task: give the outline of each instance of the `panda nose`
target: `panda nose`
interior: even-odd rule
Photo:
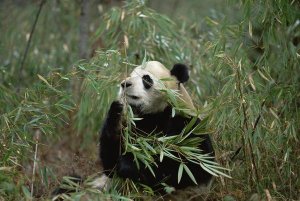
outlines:
[[[123,81],[121,84],[121,86],[123,89],[126,88],[130,87],[132,84],[130,81]]]

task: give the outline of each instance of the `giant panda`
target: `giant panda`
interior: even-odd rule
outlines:
[[[148,168],[144,167],[137,168],[132,153],[123,153],[122,128],[123,130],[124,120],[123,116],[125,103],[130,105],[135,116],[139,118],[132,127],[133,130],[144,135],[148,135],[154,132],[159,133],[163,136],[170,136],[180,134],[186,125],[194,118],[190,115],[182,115],[179,113],[172,117],[172,107],[167,101],[164,93],[160,90],[162,82],[166,88],[176,90],[179,94],[181,100],[187,108],[194,109],[193,103],[189,95],[183,85],[189,78],[188,68],[182,64],[175,64],[170,71],[162,64],[156,61],[148,61],[137,67],[133,70],[129,77],[122,81],[120,85],[119,98],[110,105],[107,116],[100,133],[100,156],[105,174],[110,178],[115,173],[118,177],[127,178],[140,182],[153,188],[158,189],[162,182],[177,189],[182,189],[186,187],[196,185],[184,171],[183,175],[179,183],[177,177],[179,162],[166,157],[160,163],[159,156],[155,159],[157,166],[153,167],[155,178],[151,173]],[[209,185],[213,176],[198,165],[188,161],[184,161],[193,174],[198,185]],[[202,141],[199,147],[203,154],[210,154],[213,161],[214,151],[210,137],[207,135],[201,135]],[[201,122],[199,118],[193,126],[194,127]],[[189,136],[197,136],[193,134]]]

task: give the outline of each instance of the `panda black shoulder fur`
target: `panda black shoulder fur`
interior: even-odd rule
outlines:
[[[110,177],[115,173],[120,177],[127,178],[140,182],[156,189],[162,181],[169,185],[179,189],[195,185],[188,175],[184,172],[181,180],[178,185],[177,176],[179,164],[177,161],[164,157],[161,163],[158,156],[156,160],[158,167],[153,167],[155,174],[155,178],[147,168],[143,167],[137,168],[134,161],[132,154],[127,153],[123,156],[122,143],[122,117],[124,105],[121,103],[125,100],[132,108],[134,112],[141,120],[135,122],[136,126],[132,126],[135,132],[144,133],[152,133],[155,129],[155,133],[160,133],[164,136],[168,136],[180,134],[184,127],[191,121],[192,117],[185,117],[176,115],[172,118],[172,108],[167,102],[165,97],[159,89],[161,88],[161,78],[172,78],[174,80],[164,81],[164,85],[168,88],[178,90],[180,95],[186,106],[192,109],[194,108],[191,98],[184,88],[182,83],[187,81],[189,78],[188,70],[186,66],[182,64],[175,64],[171,72],[160,63],[156,61],[149,61],[143,65],[135,68],[128,78],[121,82],[121,84],[118,101],[114,101],[111,105],[100,135],[100,158],[102,162],[105,174]],[[205,185],[209,184],[213,176],[202,169],[199,165],[186,161],[186,164],[193,174],[198,184]],[[204,154],[209,153],[214,157],[214,152],[209,135],[200,135],[203,140],[199,148]],[[194,126],[195,126],[201,121],[198,119]]]

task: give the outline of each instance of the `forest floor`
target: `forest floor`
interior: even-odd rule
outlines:
[[[64,176],[78,176],[84,179],[92,175],[101,175],[102,168],[101,163],[98,158],[98,147],[97,143],[92,142],[88,148],[86,147],[80,150],[81,143],[80,136],[70,136],[66,135],[55,141],[50,143],[40,143],[37,152],[37,161],[38,161],[35,172],[35,180],[33,188],[33,196],[35,200],[45,200],[50,199],[53,197],[52,193],[57,189],[62,182]],[[147,197],[146,200],[166,200],[170,201],[193,200],[218,200],[222,198],[224,194],[220,192],[217,192],[217,182],[213,182],[210,193],[204,192],[206,189],[196,187],[188,188],[184,190],[175,191],[171,195],[161,196]],[[23,164],[24,175],[32,176],[33,167],[33,163]],[[43,175],[41,173],[46,167],[49,172],[46,185],[44,182]],[[239,192],[233,193],[236,197],[240,197]],[[27,183],[29,187],[31,184]]]
[[[52,192],[60,185],[62,181],[64,176],[78,176],[84,179],[91,175],[101,172],[101,168],[100,161],[96,158],[98,158],[98,151],[96,143],[92,143],[88,148],[80,149],[80,143],[79,136],[65,136],[55,142],[45,144],[43,143],[39,144],[37,155],[38,164],[36,168],[36,178],[34,184],[34,197],[39,199],[43,199],[51,197]],[[41,183],[46,180],[42,178],[41,171],[45,168],[49,169],[48,185]],[[24,167],[25,175],[32,175],[33,163],[25,164]]]

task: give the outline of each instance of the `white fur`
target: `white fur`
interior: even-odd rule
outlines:
[[[122,101],[127,103],[132,106],[140,106],[141,112],[145,114],[150,113],[156,113],[162,111],[166,108],[167,104],[166,98],[160,90],[163,88],[163,83],[155,76],[151,73],[146,70],[141,66],[135,68],[128,78],[127,78],[122,82],[129,82],[133,85],[125,88],[120,87],[119,97]],[[153,81],[153,86],[148,89],[145,89],[142,78],[145,75],[149,75]],[[134,99],[129,96],[135,96],[140,99]]]
[[[138,106],[143,114],[151,113],[155,113],[163,111],[167,106],[167,101],[165,95],[161,91],[161,89],[169,89],[176,90],[180,96],[180,100],[191,110],[186,112],[189,114],[194,115],[193,110],[195,109],[191,98],[187,92],[182,84],[178,83],[178,79],[170,74],[170,70],[165,67],[164,65],[159,62],[155,61],[149,61],[135,68],[128,78],[123,81],[129,81],[132,85],[124,89],[120,87],[119,96],[119,100],[123,103],[127,103],[132,106]],[[154,82],[152,87],[148,89],[145,89],[142,78],[145,75],[149,75]],[[135,96],[140,98],[138,99],[134,99],[129,96]]]

